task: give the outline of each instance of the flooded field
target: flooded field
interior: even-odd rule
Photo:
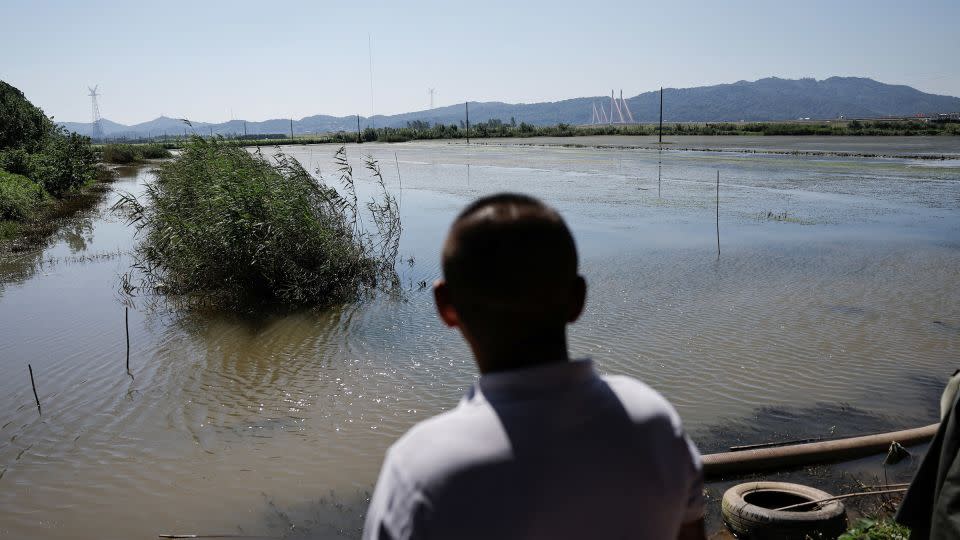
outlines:
[[[380,160],[388,183],[400,199],[404,230],[398,269],[407,290],[402,299],[378,299],[329,311],[250,321],[169,313],[139,301],[130,312],[131,376],[126,373],[124,315],[119,276],[129,267],[133,232],[108,211],[116,193],[57,233],[42,250],[0,258],[0,537],[91,538],[154,538],[161,533],[241,534],[301,538],[354,537],[385,449],[413,423],[453,406],[476,375],[468,350],[457,335],[437,322],[427,284],[439,277],[439,245],[457,210],[479,195],[505,190],[530,192],[560,209],[573,229],[590,289],[584,318],[571,328],[572,354],[592,357],[603,371],[642,378],[674,402],[696,441],[706,451],[721,450],[732,440],[867,432],[934,422],[941,385],[960,359],[960,169],[955,160],[939,160],[524,146],[430,143],[348,146],[348,155],[359,172],[362,152]],[[960,154],[960,141],[885,138],[881,154]],[[286,147],[302,163],[334,182],[333,146]],[[123,177],[113,189],[138,193],[153,174],[145,167]],[[32,364],[44,413],[38,416],[26,364]],[[720,248],[717,254],[716,173],[720,171]],[[374,187],[365,172],[358,173],[361,194]],[[812,138],[776,143],[809,145]]]

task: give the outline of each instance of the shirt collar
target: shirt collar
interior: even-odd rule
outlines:
[[[553,390],[577,385],[588,381],[597,377],[592,360],[588,359],[575,360],[541,365],[533,367],[489,373],[481,376],[474,387],[487,397],[507,397],[512,395],[523,394],[533,391],[540,392]]]

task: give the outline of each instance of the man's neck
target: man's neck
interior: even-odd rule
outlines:
[[[534,367],[547,364],[560,363],[569,361],[565,332],[561,332],[560,336],[551,336],[545,340],[543,336],[532,339],[517,340],[509,342],[499,342],[492,346],[477,345],[472,348],[481,374],[492,373]]]

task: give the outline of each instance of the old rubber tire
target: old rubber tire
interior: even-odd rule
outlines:
[[[734,486],[726,491],[722,499],[722,517],[728,528],[739,538],[756,540],[773,539],[795,540],[816,539],[834,539],[846,530],[847,524],[845,508],[840,501],[833,501],[793,511],[777,511],[772,509],[796,503],[831,498],[830,494],[814,488],[797,484],[777,482],[751,482]]]

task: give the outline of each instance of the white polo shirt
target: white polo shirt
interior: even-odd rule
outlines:
[[[503,539],[626,538],[675,539],[681,525],[702,518],[704,511],[702,464],[698,452],[683,430],[679,416],[663,397],[643,383],[625,376],[599,376],[588,359],[483,375],[454,409],[416,425],[389,449],[367,514],[363,539]]]

